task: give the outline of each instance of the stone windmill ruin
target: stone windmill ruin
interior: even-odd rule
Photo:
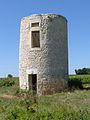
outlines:
[[[50,88],[51,91],[53,87],[53,90],[59,92],[59,91],[62,87],[63,89],[67,86],[68,66],[68,50],[67,31],[67,22],[66,18],[60,15],[54,14],[37,14],[26,17],[21,20],[20,37],[20,43],[19,62],[19,76],[20,88],[29,90],[36,91],[37,94],[42,95],[50,84],[52,84]]]

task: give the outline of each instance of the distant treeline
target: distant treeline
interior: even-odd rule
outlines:
[[[90,68],[84,68],[80,69],[75,69],[75,73],[78,75],[81,75],[86,74],[90,75]]]

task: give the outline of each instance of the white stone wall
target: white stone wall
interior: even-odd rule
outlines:
[[[52,14],[41,14],[39,15],[34,15],[27,17],[26,17],[21,20],[20,39],[20,43],[19,62],[19,74],[20,88],[23,89],[29,89],[28,80],[28,74],[37,74],[37,92],[38,94],[42,94],[42,85],[46,84],[50,81],[54,81],[56,80],[60,81],[62,87],[62,81],[63,83],[63,87],[66,87],[67,82],[68,68],[68,50],[67,31],[67,22],[66,18],[60,15]],[[31,48],[31,31],[35,31],[33,30],[39,30],[40,32],[40,48]],[[39,22],[39,27],[31,27],[31,23],[35,23],[33,22]]]

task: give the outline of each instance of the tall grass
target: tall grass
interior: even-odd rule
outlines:
[[[14,79],[14,84],[13,84],[10,86],[7,85],[0,87],[0,120],[90,120],[90,91],[88,90],[77,90],[77,88],[74,92],[66,91],[68,92],[63,92],[51,95],[43,96],[40,97],[36,96],[31,96],[33,95],[27,92],[25,93],[22,92],[21,94],[22,95],[15,98],[4,98],[3,95],[9,93],[7,94],[16,95],[13,93],[16,93],[16,89],[18,89],[19,88],[18,83],[18,78],[10,78],[9,80],[13,81]],[[72,81],[76,79],[77,79],[78,82],[79,78],[80,78],[81,83],[84,84],[88,83],[89,85],[90,80],[90,76],[70,76],[70,80]],[[0,83],[7,81],[6,80],[6,79],[0,79]]]
[[[48,96],[37,97],[37,102],[33,101],[31,101],[33,99],[29,99],[25,100],[25,99],[7,99],[1,99],[0,104],[0,119],[7,120],[90,120],[90,103],[89,99],[90,99],[89,91],[75,91],[74,93],[72,92],[73,93],[68,92],[64,93],[60,93]],[[29,102],[29,104],[25,103],[28,102]],[[28,104],[28,108],[27,110],[27,106]],[[28,100],[29,100],[30,101],[26,101]]]

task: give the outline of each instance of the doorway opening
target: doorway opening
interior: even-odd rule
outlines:
[[[37,74],[28,74],[28,78],[29,86],[29,90],[30,90],[35,93],[37,93]]]

